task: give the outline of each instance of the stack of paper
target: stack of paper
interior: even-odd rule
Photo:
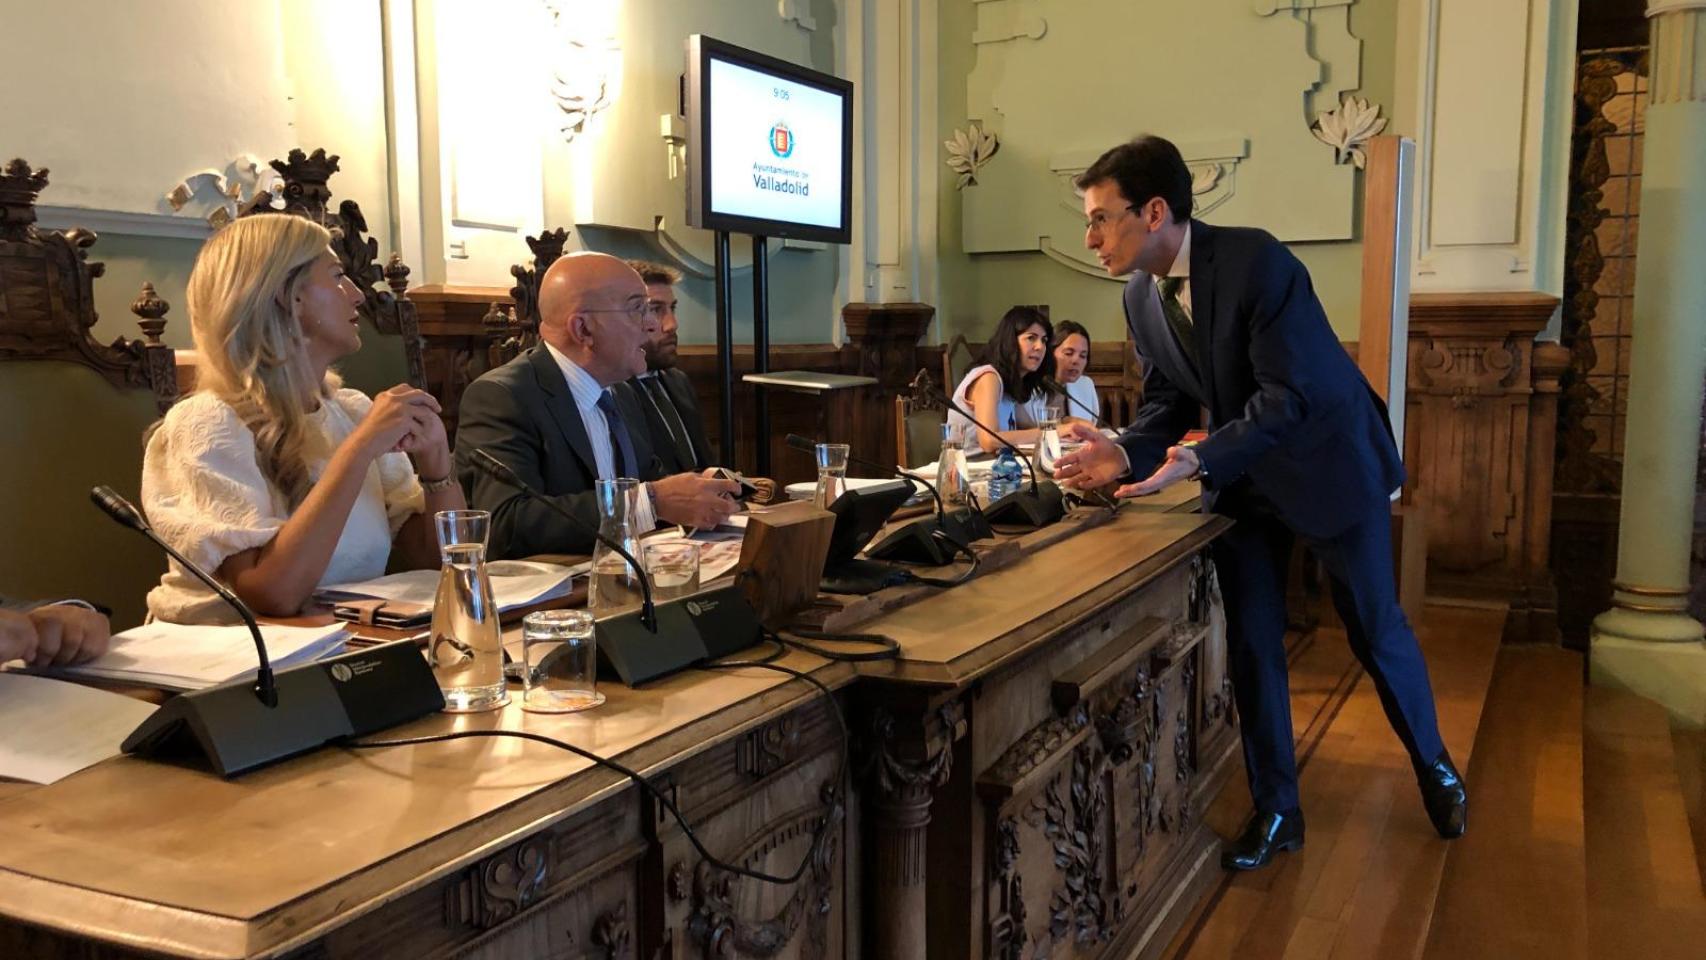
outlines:
[[[385,625],[405,626],[428,622],[430,618],[440,580],[440,571],[435,568],[402,572],[370,580],[325,587],[316,593],[315,600],[333,607],[335,614],[345,619],[363,620],[355,606],[367,601],[384,601],[371,621]],[[529,561],[491,561],[485,566],[499,613],[566,596],[572,591],[574,575],[585,572],[589,566],[584,563],[572,567]]]
[[[99,658],[74,666],[55,668],[48,672],[76,677],[86,677],[181,691],[199,689],[256,673],[258,665],[254,643],[247,626],[190,626],[156,621],[115,635],[110,650]],[[342,652],[348,633],[341,624],[315,627],[260,625],[274,671]]]
[[[137,699],[73,683],[16,673],[0,673],[0,778],[47,784],[119,753],[121,742],[157,708]]]

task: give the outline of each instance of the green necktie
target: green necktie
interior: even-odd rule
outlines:
[[[1194,368],[1200,369],[1197,358],[1193,322],[1178,298],[1178,293],[1188,278],[1169,276],[1160,279],[1159,288],[1163,312],[1179,343],[1181,349]]]

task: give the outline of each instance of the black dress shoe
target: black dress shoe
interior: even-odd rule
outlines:
[[[1295,851],[1302,848],[1304,837],[1304,821],[1300,810],[1293,809],[1282,813],[1257,813],[1239,837],[1228,843],[1221,856],[1222,867],[1227,870],[1246,871],[1258,869],[1268,864],[1277,850]]]
[[[1467,795],[1465,783],[1446,752],[1442,752],[1430,765],[1418,771],[1418,781],[1425,808],[1431,822],[1442,839],[1452,839],[1462,836],[1466,830],[1467,810]]]

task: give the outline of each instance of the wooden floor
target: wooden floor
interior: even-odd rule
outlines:
[[[1407,756],[1388,725],[1372,685],[1355,667],[1341,631],[1323,629],[1293,663],[1294,725],[1299,733],[1300,783],[1308,831],[1304,850],[1282,855],[1268,869],[1229,877],[1205,902],[1199,917],[1183,929],[1166,955],[1183,960],[1286,958],[1414,957],[1428,926],[1447,847],[1433,832],[1422,807]],[[1428,658],[1446,744],[1460,768],[1472,762],[1473,742],[1490,681],[1505,610],[1429,607],[1418,632]],[[1238,831],[1250,807],[1243,782],[1231,784],[1211,811],[1210,822],[1226,836]],[[1320,710],[1319,700],[1348,666],[1355,679],[1322,730],[1309,729]]]
[[[1699,787],[1693,766],[1706,741],[1670,729],[1661,710],[1638,698],[1584,686],[1581,655],[1550,647],[1501,647],[1503,609],[1428,606],[1418,630],[1430,667],[1447,745],[1470,783],[1472,802],[1468,836],[1448,844],[1435,836],[1420,805],[1412,773],[1369,684],[1345,649],[1342,633],[1325,629],[1297,650],[1291,669],[1307,837],[1305,849],[1253,874],[1229,875],[1203,901],[1163,955],[1170,960],[1221,958],[1412,958],[1451,960],[1706,958],[1706,880],[1690,829],[1699,830]],[[1225,836],[1237,832],[1249,811],[1242,776],[1217,799],[1208,819]]]

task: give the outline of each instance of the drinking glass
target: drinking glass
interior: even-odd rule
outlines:
[[[845,492],[846,486],[845,478],[849,452],[849,445],[836,443],[819,443],[814,447],[818,469],[818,478],[813,502],[819,509],[827,509]]]
[[[524,690],[522,708],[530,712],[562,713],[586,710],[603,703],[606,697],[596,689],[597,655],[592,614],[582,610],[551,610],[531,613],[524,618],[522,638]]]
[[[659,602],[688,596],[698,591],[700,580],[700,543],[680,539],[644,543],[642,559],[652,585],[654,600]]]

